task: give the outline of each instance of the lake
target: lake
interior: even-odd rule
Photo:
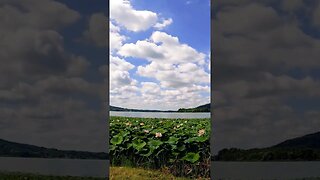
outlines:
[[[18,172],[29,173],[38,173],[43,175],[70,176],[96,177],[107,177],[107,170],[108,166],[107,166],[109,162],[106,160],[93,160],[71,159],[56,159],[34,158],[26,158],[4,157],[0,157],[0,171]]]
[[[173,113],[165,112],[134,112],[116,111],[110,111],[110,116],[114,116],[131,117],[150,118],[166,118],[175,119],[180,118],[185,119],[204,118],[210,118],[210,113],[181,113],[171,112]]]
[[[213,161],[211,167],[211,171],[215,180],[263,180],[286,180],[299,178],[314,177],[320,177],[320,162],[221,162]]]

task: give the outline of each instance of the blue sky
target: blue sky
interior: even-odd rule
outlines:
[[[192,0],[188,1],[182,0],[173,1],[165,0],[146,1],[128,0],[110,0],[110,105],[132,108],[175,110],[182,107],[193,107],[210,102],[210,56],[210,0]]]

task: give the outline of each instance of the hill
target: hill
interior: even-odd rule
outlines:
[[[52,148],[48,148],[31,145],[13,142],[8,141],[1,139],[0,140],[0,156],[3,157],[24,157],[45,158],[56,158],[77,159],[107,159],[109,158],[107,153],[101,152],[97,153],[93,152],[81,151],[60,150]]]
[[[320,132],[315,133],[311,134],[310,134],[300,137],[295,138],[288,140],[285,141],[274,146],[272,147],[283,148],[305,148],[320,149]]]
[[[210,112],[211,105],[210,103],[208,104],[203,105],[193,108],[181,108],[177,111],[180,112]]]
[[[213,159],[219,161],[320,161],[320,132],[310,134],[303,136],[287,140],[276,145],[270,147],[264,148],[259,148],[249,149],[245,150],[236,148],[224,149],[219,151],[218,155],[214,156]]]

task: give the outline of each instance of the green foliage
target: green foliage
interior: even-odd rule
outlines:
[[[122,166],[123,158],[125,158],[133,162],[137,166],[156,169],[164,167],[169,167],[177,176],[186,175],[189,171],[189,175],[208,177],[209,175],[209,171],[201,170],[199,165],[204,163],[208,165],[210,157],[209,143],[210,131],[210,119],[168,119],[146,118],[110,117],[110,143],[111,141],[110,151],[111,165]],[[194,173],[190,173],[190,167]],[[179,170],[174,168],[182,168]]]
[[[199,160],[200,156],[199,153],[188,153],[181,159],[183,159],[192,163],[194,163]]]

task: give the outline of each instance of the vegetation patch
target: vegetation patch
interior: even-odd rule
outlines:
[[[126,180],[124,179],[133,180],[148,180],[152,179],[163,180],[191,180],[188,178],[182,178],[176,177],[169,173],[167,173],[163,171],[155,170],[151,170],[139,168],[119,167],[111,167],[110,170],[110,180],[115,180],[119,179]]]
[[[193,178],[197,178],[201,177],[208,178],[210,171],[210,151],[209,147],[210,127],[210,119],[170,119],[148,118],[110,117],[110,160],[112,166],[116,166],[139,167],[155,169],[167,169],[168,172],[176,176],[181,176]]]
[[[319,161],[320,159],[320,150],[318,149],[304,148],[285,148],[273,147],[271,148],[251,149],[245,150],[236,148],[224,149],[220,151],[219,151],[218,155],[214,156],[214,160],[219,161]]]

